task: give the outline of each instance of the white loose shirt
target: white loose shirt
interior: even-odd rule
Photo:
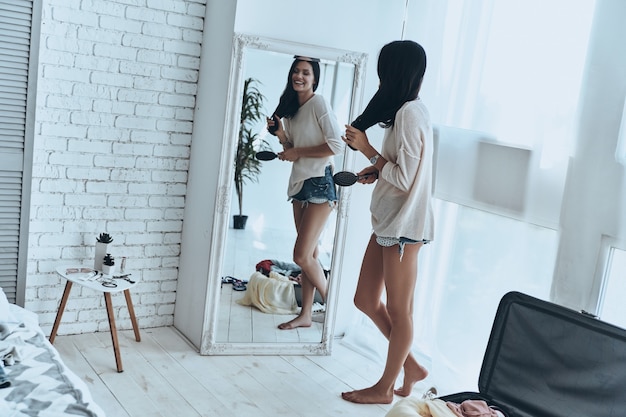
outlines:
[[[284,118],[284,127],[288,140],[293,144],[294,148],[316,146],[327,143],[334,155],[342,152],[344,144],[341,138],[342,133],[335,115],[323,96],[316,94],[301,106],[295,116],[290,119]],[[302,157],[293,162],[288,189],[288,196],[293,196],[300,191],[305,180],[314,177],[324,177],[326,166],[333,165],[333,156],[326,157]]]
[[[373,230],[377,236],[398,238],[403,237],[419,241],[424,240],[434,240],[434,219],[432,206],[433,132],[428,111],[421,100],[417,99],[406,103],[398,110],[393,127],[385,129],[381,155],[388,161],[380,172],[379,177],[373,192],[370,206]]]

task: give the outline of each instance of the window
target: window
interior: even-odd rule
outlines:
[[[602,289],[600,297],[599,318],[602,320],[624,328],[626,328],[626,309],[624,306],[624,300],[626,296],[626,245],[608,241],[604,238],[605,251],[606,255],[604,260],[605,264],[604,273],[602,279]]]
[[[595,2],[588,0],[554,0],[547,2],[540,0],[485,1],[449,0],[436,19],[443,26],[440,30],[441,59],[438,75],[438,91],[429,100],[435,99],[433,118],[436,123],[455,127],[484,132],[502,142],[543,151],[543,162],[547,164],[553,158],[567,158],[572,152],[571,145]]]

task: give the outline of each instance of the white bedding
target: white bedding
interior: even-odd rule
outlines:
[[[4,368],[10,383],[10,387],[0,388],[0,417],[55,417],[80,416],[101,417],[106,416],[101,408],[95,404],[86,384],[64,364],[57,350],[51,345],[38,324],[37,316],[33,313],[11,303],[8,308],[8,316],[0,317],[0,352],[5,363],[9,363]]]

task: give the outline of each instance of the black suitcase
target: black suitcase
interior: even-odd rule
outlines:
[[[441,400],[461,403],[467,399],[481,399],[499,408],[512,417],[626,417],[626,330],[599,320],[587,314],[579,312],[517,292],[509,292],[500,300],[481,367],[478,383],[479,392],[464,392],[441,396]]]

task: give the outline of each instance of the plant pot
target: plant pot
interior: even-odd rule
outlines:
[[[234,229],[245,229],[246,222],[248,217],[247,215],[234,215],[233,218],[233,225]]]
[[[102,273],[106,275],[111,275],[115,273],[115,265],[102,265]]]
[[[98,271],[102,271],[103,261],[104,258],[107,252],[108,247],[108,243],[96,242],[94,260],[94,270]]]

